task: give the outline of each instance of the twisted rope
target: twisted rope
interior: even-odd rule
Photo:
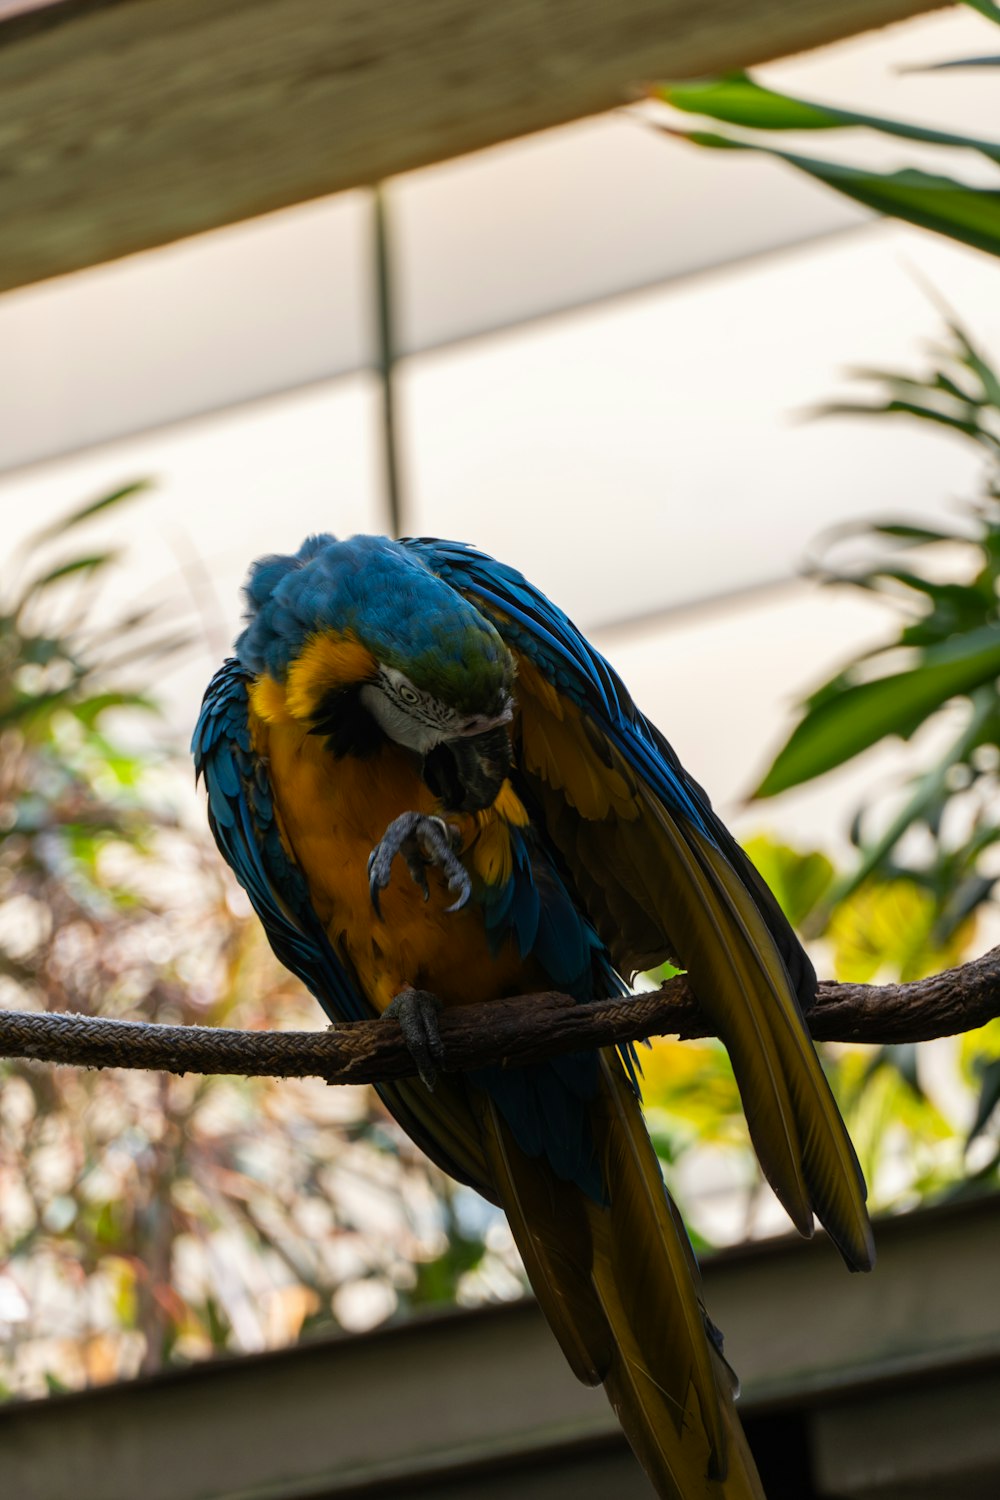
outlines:
[[[395,1020],[364,1021],[308,1032],[242,1031],[210,1027],[161,1025],[70,1014],[0,1011],[0,1055],[58,1064],[252,1076],[293,1077],[318,1076],[330,1083],[372,1083],[413,1075],[417,1070]],[[572,1051],[666,1035],[694,1038],[713,1034],[685,977],[679,975],[651,993],[582,1005],[559,993],[542,993],[453,1008],[440,1016],[446,1072],[459,1072],[491,1064],[524,1065]],[[882,1044],[920,1041],[971,1030],[1000,1014],[1000,946],[968,964],[910,984],[864,985],[824,981],[806,1019],[814,1039]]]

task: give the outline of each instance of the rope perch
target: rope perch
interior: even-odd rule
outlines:
[[[372,1020],[308,1032],[242,1031],[209,1027],[160,1025],[70,1014],[0,1011],[0,1055],[58,1064],[252,1076],[295,1077],[318,1076],[330,1083],[372,1083],[416,1074],[416,1067],[394,1020]],[[689,1039],[713,1034],[685,977],[679,975],[653,992],[581,1006],[564,995],[549,992],[453,1008],[442,1013],[439,1024],[445,1047],[444,1072],[458,1072],[490,1064],[523,1065],[572,1051],[666,1035]],[[920,1041],[972,1030],[1000,1014],[1000,947],[965,965],[919,981],[882,986],[823,982],[807,1020],[814,1039],[885,1044]]]

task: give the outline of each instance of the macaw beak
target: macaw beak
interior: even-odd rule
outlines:
[[[424,780],[449,812],[477,812],[490,807],[495,800],[510,770],[512,757],[509,734],[505,723],[500,723],[479,734],[467,734],[441,742],[425,756],[423,770]]]

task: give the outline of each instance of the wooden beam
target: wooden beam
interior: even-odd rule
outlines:
[[[102,262],[612,108],[629,99],[643,79],[693,76],[761,62],[933,9],[940,0],[683,0],[404,0],[211,0],[68,0],[0,23],[0,291]]]

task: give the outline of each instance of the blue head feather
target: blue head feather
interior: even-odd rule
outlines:
[[[449,584],[432,572],[422,558],[388,538],[360,535],[344,541],[322,534],[308,538],[294,555],[263,557],[252,566],[244,593],[248,604],[247,625],[235,644],[241,664],[253,674],[266,673],[281,681],[309,638],[317,634],[353,632],[379,661],[403,671],[416,685],[463,712],[489,712],[500,706],[512,683],[512,656],[494,626]]]

